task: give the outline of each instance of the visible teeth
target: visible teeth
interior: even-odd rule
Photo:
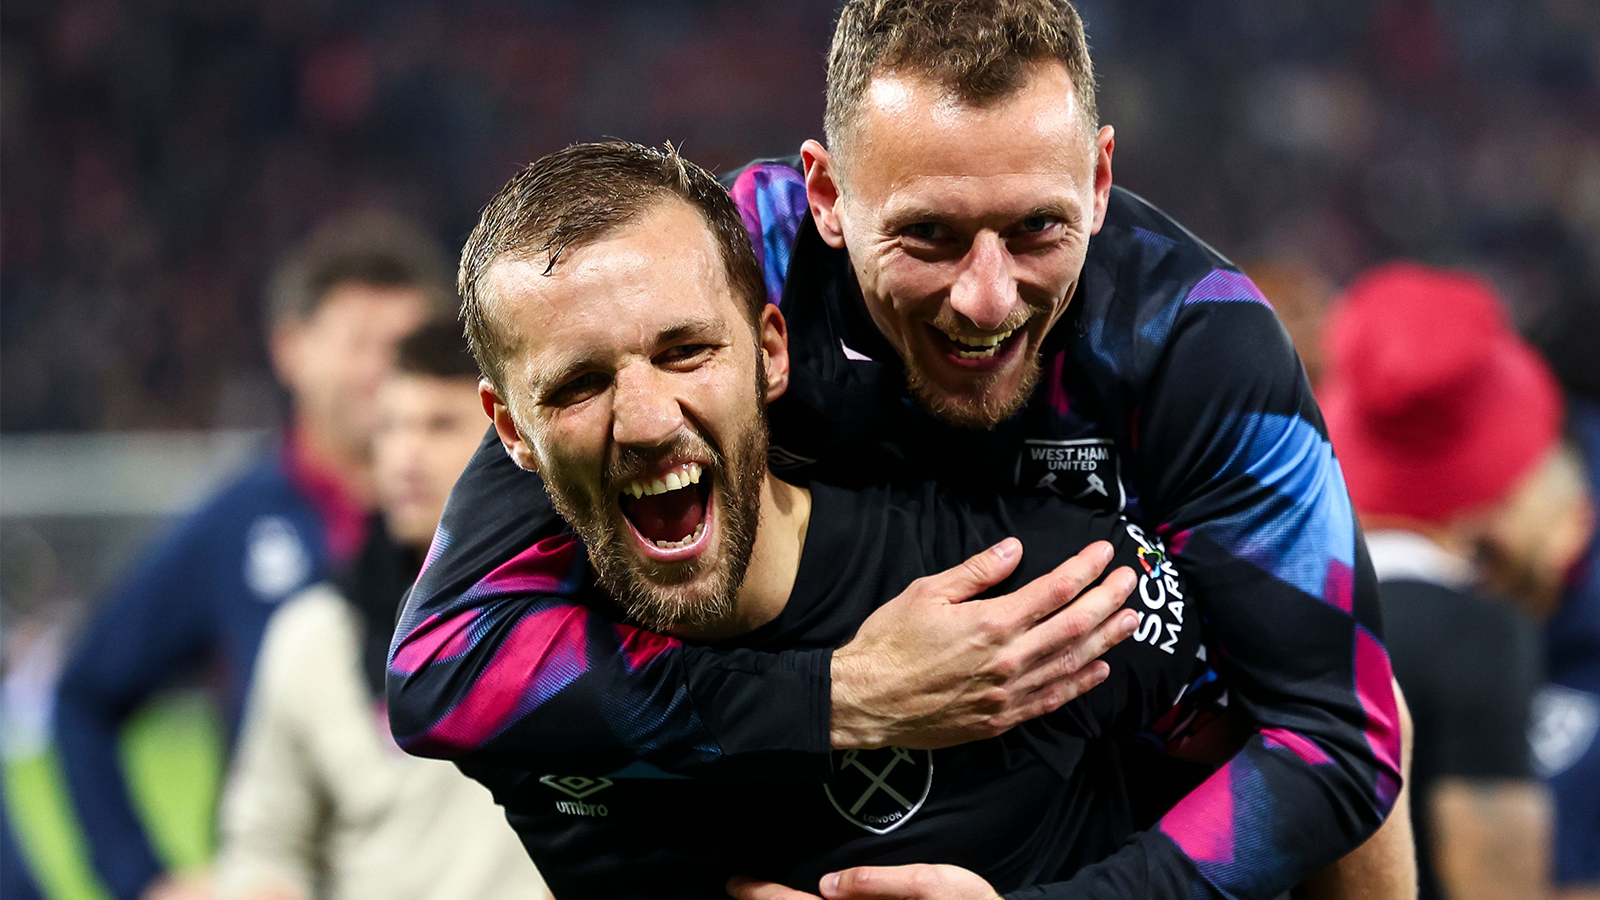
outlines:
[[[696,526],[692,534],[676,541],[666,541],[658,540],[654,542],[656,546],[662,549],[679,549],[691,545],[703,535],[705,526],[703,522]]]
[[[989,353],[981,353],[977,356],[968,356],[962,351],[957,351],[961,358],[979,358],[992,354],[995,348],[1014,333],[1015,328],[1002,333],[984,336],[970,337],[944,332],[951,341],[961,346],[982,349],[988,348]]]
[[[696,463],[687,463],[662,477],[646,481],[636,480],[630,482],[621,489],[623,494],[630,495],[636,499],[680,489],[699,482],[703,473],[702,465]]]

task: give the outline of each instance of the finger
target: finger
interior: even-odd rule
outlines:
[[[1032,719],[1054,712],[1104,682],[1110,675],[1110,665],[1102,660],[1095,660],[1064,678],[1047,684],[1036,690],[1021,694],[1017,706],[996,718],[1002,732]]]
[[[724,886],[729,895],[737,900],[822,900],[815,895],[795,890],[779,884],[734,875]]]
[[[949,603],[957,603],[965,601],[1005,580],[1016,568],[1022,556],[1022,545],[1015,537],[1009,537],[955,566],[922,579],[925,589],[932,591],[932,596]]]
[[[1113,572],[1098,585],[1084,593],[1068,606],[1037,622],[1017,639],[1014,648],[1026,671],[1044,662],[1062,662],[1062,655],[1073,651],[1096,631],[1110,624],[1113,635],[1124,622],[1118,613],[1137,584],[1137,579],[1130,569],[1123,567]],[[1115,644],[1120,638],[1104,642],[1111,634],[1102,633],[1095,644],[1087,649],[1096,651],[1067,658],[1065,662],[1081,666]]]
[[[823,897],[827,900],[918,900],[934,897],[934,866],[912,865],[877,867],[858,867],[825,876],[821,883]]]
[[[1098,578],[1113,557],[1113,549],[1109,542],[1096,541],[1047,574],[1038,578],[1012,593],[986,602],[998,606],[1003,604],[1023,627],[1036,623],[1065,606]],[[1084,633],[1099,621],[1095,620],[1084,627]]]
[[[1117,610],[1106,620],[1081,639],[1069,640],[1064,649],[1051,653],[1047,652],[1033,659],[1015,682],[1019,695],[1041,689],[1069,678],[1106,654],[1109,650],[1132,636],[1138,625],[1138,617],[1132,610]],[[1032,639],[1035,635],[1029,634],[1024,639]]]

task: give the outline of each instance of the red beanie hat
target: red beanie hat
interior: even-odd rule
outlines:
[[[1485,281],[1472,275],[1397,262],[1376,268],[1356,279],[1334,310],[1328,326],[1329,366],[1321,400],[1330,435],[1357,510],[1364,515],[1387,515],[1438,523],[1497,502],[1559,441],[1562,413],[1560,389],[1545,362],[1512,330],[1499,297]]]

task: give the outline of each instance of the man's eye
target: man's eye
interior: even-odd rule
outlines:
[[[655,357],[660,364],[681,364],[695,361],[709,352],[712,348],[710,344],[683,344],[666,349]]]
[[[1053,216],[1039,215],[1028,217],[1022,221],[1020,226],[1023,233],[1038,234],[1047,231],[1059,223],[1059,219]]]
[[[918,222],[904,227],[901,231],[903,235],[919,241],[937,241],[946,239],[950,237],[950,229],[941,223],[929,222]]]
[[[593,372],[580,375],[564,383],[550,393],[546,401],[549,406],[570,406],[592,397],[604,389],[606,382],[604,376]]]

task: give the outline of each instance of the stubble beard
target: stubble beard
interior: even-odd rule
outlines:
[[[992,397],[990,389],[999,376],[987,376],[975,383],[980,388],[976,397],[950,394],[934,384],[919,363],[909,358],[904,362],[907,389],[911,397],[935,417],[959,427],[984,430],[989,430],[1017,414],[1029,401],[1041,375],[1041,362],[1036,354],[1024,361],[1022,379],[1015,391],[1003,398]]]
[[[617,501],[621,487],[650,460],[634,456],[622,456],[604,480],[606,486],[598,503],[549,479],[544,483],[554,506],[584,542],[598,581],[628,617],[650,631],[668,633],[711,628],[730,622],[737,611],[737,596],[746,576],[759,524],[761,495],[767,470],[768,436],[764,404],[759,404],[753,423],[736,438],[729,454],[697,435],[681,438],[665,451],[651,454],[652,460],[677,453],[708,457],[713,480],[712,495],[707,504],[716,504],[715,546],[688,563],[664,565],[643,558],[632,544],[636,541]]]

